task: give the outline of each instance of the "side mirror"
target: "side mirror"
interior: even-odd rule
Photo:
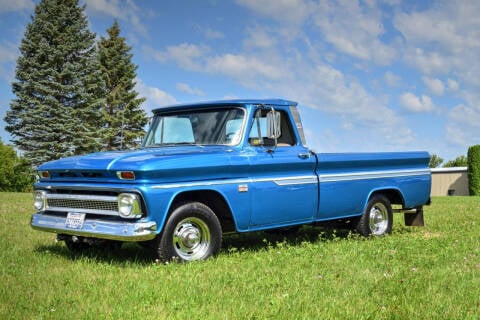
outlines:
[[[267,114],[266,120],[267,122],[267,137],[271,139],[278,139],[281,135],[281,117],[280,112],[275,111],[273,108]]]

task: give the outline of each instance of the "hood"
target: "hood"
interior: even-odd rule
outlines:
[[[117,171],[134,171],[136,175],[137,180],[145,179],[152,180],[156,180],[161,177],[161,180],[169,179],[178,179],[182,176],[190,176],[190,180],[194,176],[214,175],[210,177],[225,177],[228,173],[228,166],[230,163],[230,156],[233,151],[232,147],[226,146],[173,146],[171,147],[151,148],[132,151],[120,151],[102,152],[59,159],[42,164],[38,169],[39,171],[62,172],[82,172],[84,177],[89,175],[86,173],[105,172],[110,172],[109,177],[114,177]],[[69,175],[70,178],[74,175]]]

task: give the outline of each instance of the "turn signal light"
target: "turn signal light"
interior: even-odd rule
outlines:
[[[40,178],[49,179],[50,177],[50,173],[47,171],[39,171],[38,173],[40,177]]]
[[[119,178],[123,180],[134,180],[135,178],[135,173],[132,171],[118,171],[117,174],[118,178]]]

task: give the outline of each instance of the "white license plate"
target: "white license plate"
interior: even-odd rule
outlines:
[[[84,213],[79,213],[69,212],[67,215],[66,222],[65,224],[66,228],[75,229],[81,229],[83,226],[85,219],[86,214]]]

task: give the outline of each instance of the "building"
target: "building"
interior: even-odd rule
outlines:
[[[468,196],[469,194],[467,167],[452,167],[450,168],[435,168],[431,169],[432,179],[431,196],[448,196],[446,195],[455,196]]]

